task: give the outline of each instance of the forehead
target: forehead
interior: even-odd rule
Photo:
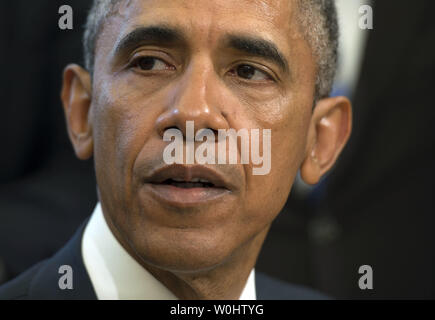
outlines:
[[[104,39],[105,46],[114,46],[122,37],[138,27],[149,25],[169,25],[175,27],[183,32],[185,36],[194,42],[206,42],[209,46],[218,41],[220,37],[226,33],[234,33],[260,36],[265,39],[275,42],[285,51],[290,48],[291,39],[302,39],[294,18],[297,9],[294,0],[216,0],[212,1],[196,0],[122,0],[116,8],[114,13],[105,24],[99,39]]]

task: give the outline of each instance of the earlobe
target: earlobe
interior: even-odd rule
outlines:
[[[352,113],[350,101],[344,97],[334,97],[320,100],[317,104],[312,115],[308,137],[306,155],[301,167],[301,176],[306,183],[310,184],[314,184],[318,183],[322,176],[331,169],[347,142],[350,136],[352,124]]]
[[[310,185],[314,185],[318,183],[319,182],[322,175],[321,170],[317,156],[316,157],[313,151],[311,155],[306,157],[303,162],[300,171],[301,177],[305,182],[306,183]]]
[[[92,125],[90,120],[91,102],[91,81],[89,73],[78,65],[68,65],[65,69],[63,75],[63,85],[61,94],[61,98],[66,118],[68,133],[76,154],[79,159],[85,160],[90,158],[93,153],[93,146]]]

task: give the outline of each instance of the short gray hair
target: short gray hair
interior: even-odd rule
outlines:
[[[297,0],[300,12],[298,20],[305,38],[310,46],[316,60],[317,68],[317,73],[315,89],[315,101],[329,96],[332,89],[336,71],[339,31],[336,8],[334,0]],[[116,6],[121,0],[94,0],[88,15],[83,39],[85,67],[92,73],[94,68],[95,50],[98,35],[104,23],[114,11]]]

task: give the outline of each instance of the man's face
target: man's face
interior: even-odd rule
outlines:
[[[206,270],[224,262],[245,249],[261,245],[271,223],[282,208],[288,196],[296,174],[306,154],[306,145],[315,85],[315,62],[296,22],[297,8],[290,0],[221,0],[213,1],[191,0],[126,0],[104,26],[98,40],[92,91],[91,119],[94,143],[94,156],[101,201],[109,224],[115,227],[117,235],[145,262],[167,270],[188,271]],[[184,132],[187,121],[194,121],[196,130],[203,128],[217,129],[271,129],[271,169],[269,175],[252,175],[253,164],[205,165],[211,172],[191,170],[193,166],[180,166],[164,172],[163,152],[168,143],[162,140],[165,129],[177,128]],[[180,188],[158,180],[191,176],[220,177],[220,188]]]

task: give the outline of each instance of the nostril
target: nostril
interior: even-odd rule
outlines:
[[[211,130],[216,138],[217,136],[218,138],[218,130],[210,128],[208,129]]]
[[[176,126],[171,126],[169,127],[170,126],[166,127],[160,132],[158,133],[163,137],[165,133],[169,130],[173,129],[178,131],[182,133],[183,137],[184,135],[183,130],[182,130]]]
[[[176,129],[181,131],[178,127],[174,126],[170,126],[172,127],[168,127],[164,129],[164,132],[171,129]]]

